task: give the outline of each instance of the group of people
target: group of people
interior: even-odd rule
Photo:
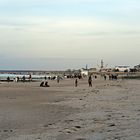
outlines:
[[[19,76],[18,76],[11,80],[9,76],[7,78],[7,82],[14,81],[15,82],[19,82],[20,81],[25,82],[26,81],[26,77],[24,76],[20,78]],[[30,81],[28,82],[32,81],[32,78],[31,73],[27,79],[27,81]]]
[[[92,87],[92,78],[91,74],[88,78],[88,81],[89,87]],[[75,87],[79,86],[78,85],[78,79],[76,77],[75,82]],[[97,77],[96,76],[96,78],[97,78]]]
[[[109,76],[109,80],[117,80],[118,78],[117,79],[118,75],[116,74],[110,74]]]
[[[97,79],[97,75],[94,76],[94,78],[91,74],[88,78],[88,83],[89,87],[92,87],[92,84],[93,78]],[[109,74],[109,80],[117,80],[117,76],[119,75],[115,75],[111,74],[110,76]],[[42,81],[44,82],[41,82],[40,86],[43,87],[51,87],[49,86],[47,80],[46,82]],[[76,88],[78,85],[79,80],[78,82],[79,78],[80,77],[76,78],[75,77],[75,82],[74,83]],[[57,78],[57,83],[59,83],[60,79],[59,75]],[[107,78],[107,76],[104,74],[103,76],[105,81]]]
[[[46,75],[45,77],[45,81],[43,81],[40,83],[40,87],[50,87],[50,85],[48,85],[48,81],[46,81],[47,79]],[[55,77],[57,79],[57,83],[59,83],[61,79],[61,78],[62,77],[59,76]],[[50,80],[49,77],[48,79]]]
[[[46,82],[42,81],[40,84],[40,87],[50,87],[50,84],[49,86],[48,81],[44,81]]]
[[[118,75],[116,74],[113,74],[109,75],[109,80],[117,80]],[[91,74],[88,78],[88,83],[89,87],[92,87],[92,76]],[[75,87],[79,86],[78,85],[78,79],[76,77],[75,82]],[[105,81],[107,79],[107,75],[104,74],[103,76]],[[93,78],[97,79],[97,78],[96,74]]]

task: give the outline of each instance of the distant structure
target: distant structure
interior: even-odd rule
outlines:
[[[101,63],[101,69],[105,68],[104,67],[104,63],[102,58]]]
[[[134,69],[137,69],[135,70],[140,71],[140,64],[135,66],[134,65]]]
[[[105,71],[107,68],[108,64],[107,63],[104,67],[104,62],[102,58],[99,66],[97,63],[97,67],[98,66],[100,72]]]
[[[88,69],[89,76],[90,75],[96,73],[97,73],[97,69],[95,68],[92,68]]]
[[[122,72],[129,72],[130,70],[129,66],[116,66],[115,69],[115,71]]]
[[[86,77],[90,75],[92,75],[92,74],[97,72],[97,69],[93,67],[91,68],[86,68],[88,67],[80,69],[81,75],[82,77]],[[87,66],[87,65],[86,64],[86,66]]]
[[[81,68],[83,69],[79,70],[81,71],[81,75],[84,77],[88,76],[88,72],[89,74],[88,69]]]
[[[86,63],[86,70],[88,70],[88,65]]]

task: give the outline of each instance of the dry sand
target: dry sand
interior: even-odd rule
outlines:
[[[32,83],[1,83],[0,86],[0,140],[140,140],[140,80],[131,80],[105,81],[102,79],[98,79],[93,81],[93,87],[89,88],[87,83],[87,79],[79,81],[79,86],[74,88],[74,79],[70,80],[62,80],[58,85],[55,81],[49,81],[50,87],[39,87],[40,83],[36,82]]]

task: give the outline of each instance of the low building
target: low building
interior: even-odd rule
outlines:
[[[116,66],[115,69],[116,71],[123,72],[129,72],[130,70],[129,66]]]
[[[88,71],[90,76],[90,74],[94,74],[97,73],[97,69],[95,68],[90,68]]]
[[[86,69],[82,68],[81,70],[81,74],[83,77],[88,76],[89,72],[88,69]]]
[[[134,65],[134,69],[138,71],[140,71],[140,64],[135,66]]]

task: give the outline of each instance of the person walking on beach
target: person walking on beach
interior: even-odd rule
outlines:
[[[30,83],[32,81],[32,77],[30,73],[28,78],[29,80]]]
[[[78,85],[78,79],[76,77],[75,82],[75,87],[79,86]]]
[[[97,75],[95,75],[95,79],[97,79]]]
[[[57,79],[57,83],[61,82],[60,81],[60,76],[58,74]]]
[[[109,80],[112,80],[112,74],[109,74]]]
[[[104,75],[104,79],[105,81],[107,77],[105,76],[107,75]]]
[[[8,84],[10,81],[10,77],[8,75],[7,80]]]
[[[24,75],[22,78],[23,82],[24,83],[26,79]]]
[[[45,76],[44,78],[46,82],[47,78],[47,77]]]
[[[18,75],[15,79],[14,77],[15,81],[15,82],[19,82],[19,78]]]
[[[90,87],[92,87],[92,79],[91,74],[88,79],[89,88]]]

